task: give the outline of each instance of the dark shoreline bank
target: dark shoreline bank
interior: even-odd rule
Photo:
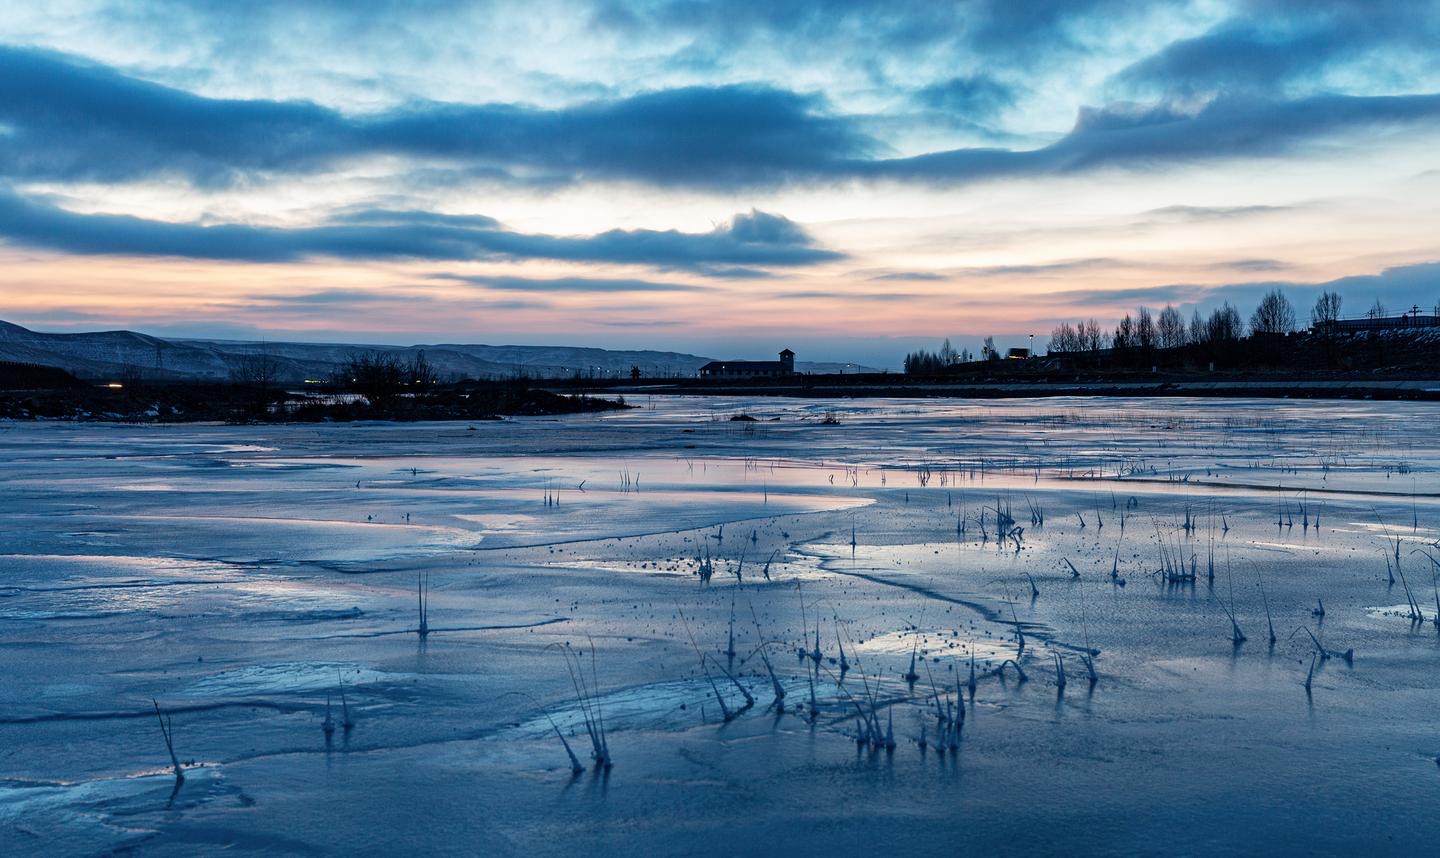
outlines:
[[[1237,380],[1189,381],[1164,380],[1148,381],[1085,381],[1081,382],[1015,381],[972,383],[925,381],[861,381],[840,384],[833,380],[808,377],[795,381],[760,383],[655,382],[650,384],[630,383],[588,388],[622,395],[779,396],[807,398],[929,398],[950,397],[983,399],[1060,397],[1067,396],[1265,398],[1286,399],[1351,399],[1440,401],[1440,378],[1421,380]]]

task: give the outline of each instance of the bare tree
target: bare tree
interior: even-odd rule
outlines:
[[[404,393],[420,393],[437,383],[436,373],[421,350],[407,364],[398,354],[391,352],[371,352],[354,354],[335,372],[334,383],[361,394],[373,405],[383,405]]]
[[[269,390],[278,382],[280,369],[278,361],[265,345],[258,351],[240,355],[231,363],[229,375],[233,383],[262,390]]]
[[[1324,291],[1317,299],[1311,314],[1312,327],[1320,327],[1328,325],[1339,319],[1342,301],[1341,297],[1338,293],[1331,291]]]
[[[1203,342],[1212,345],[1218,345],[1236,342],[1244,333],[1244,323],[1239,313],[1233,306],[1226,302],[1221,307],[1214,310],[1204,326],[1204,333]]]
[[[955,364],[958,360],[958,355],[947,337],[943,342],[938,355],[942,364],[947,366]]]
[[[1390,313],[1381,300],[1377,298],[1366,314],[1367,318],[1374,319],[1384,318]]]
[[[1142,306],[1137,309],[1134,325],[1134,345],[1142,349],[1151,349],[1155,347],[1157,340],[1156,325],[1151,311],[1148,307]]]
[[[438,383],[438,375],[434,368],[428,361],[423,350],[419,350],[413,358],[406,369],[407,385],[418,390],[432,386]]]
[[[1048,349],[1049,353],[1072,352],[1080,351],[1084,348],[1081,343],[1081,335],[1068,323],[1063,323],[1053,329]]]
[[[1092,317],[1080,324],[1078,331],[1082,349],[1093,352],[1098,352],[1108,346],[1107,339],[1098,321]]]
[[[1112,340],[1113,347],[1118,350],[1123,350],[1137,345],[1135,335],[1135,321],[1128,312],[1120,321],[1114,332]]]
[[[1187,339],[1185,323],[1180,313],[1172,305],[1167,304],[1159,314],[1156,327],[1159,347],[1163,349],[1179,348],[1185,345]]]
[[[1267,293],[1262,299],[1252,315],[1251,329],[1254,334],[1283,334],[1292,332],[1296,326],[1296,315],[1292,304],[1278,288]]]

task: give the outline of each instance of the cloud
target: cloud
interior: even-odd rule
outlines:
[[[707,272],[716,266],[746,266],[754,265],[785,266],[811,265],[843,258],[841,253],[816,247],[814,241],[797,225],[785,218],[751,210],[750,214],[741,214],[705,233],[684,233],[674,230],[612,230],[591,236],[571,237],[501,233],[495,242],[495,250],[513,257],[637,263]]]
[[[312,319],[335,318],[340,315],[356,315],[362,317],[377,311],[402,314],[420,308],[430,311],[446,311],[485,309],[510,311],[517,310],[548,309],[552,306],[546,302],[530,299],[508,298],[491,299],[469,298],[462,301],[449,302],[412,291],[368,291],[338,289],[282,295],[252,295],[247,298],[248,303],[227,309],[240,309],[258,316],[275,316],[296,319],[307,318]]]
[[[681,323],[675,320],[656,319],[634,320],[599,319],[590,321],[591,324],[609,328],[650,330],[658,328],[668,328],[679,327]]]
[[[714,44],[708,56],[733,56],[782,40],[794,50],[812,49],[831,54],[838,53],[857,59],[895,51],[922,52],[934,50],[991,56],[1012,56],[1080,48],[1080,41],[1073,31],[1098,18],[1112,27],[1144,12],[1124,0],[1053,0],[1025,2],[1010,0],[959,0],[942,4],[928,0],[772,0],[762,3],[719,4],[681,0],[654,0],[642,4],[604,0],[596,3],[590,21],[603,29],[652,40],[668,36],[681,36],[691,52]]]
[[[903,271],[898,271],[879,274],[868,278],[872,281],[920,282],[928,282],[943,281],[947,279],[944,275],[933,272]]]
[[[1299,207],[1294,205],[1279,206],[1269,205],[1215,206],[1172,205],[1150,210],[1143,213],[1157,220],[1187,222],[1222,221],[1291,211]]]
[[[1169,284],[1152,286],[1115,289],[1095,289],[1071,290],[1050,294],[1043,299],[1057,304],[1069,304],[1079,306],[1130,304],[1153,306],[1166,303],[1182,304],[1199,302],[1205,298],[1214,287],[1194,284]]]
[[[1043,277],[1094,271],[1111,271],[1149,268],[1155,263],[1142,260],[1108,257],[1090,257],[1049,262],[1008,264],[946,269],[943,274],[873,277],[869,279],[944,280],[967,278]],[[1105,303],[1121,300],[1149,299],[1154,300],[1175,300],[1187,290],[1205,288],[1197,286],[1166,286],[1118,289],[1074,290],[1055,294],[1065,300],[1082,299]],[[1285,263],[1270,259],[1233,259],[1200,264],[1198,268],[1208,271],[1274,271],[1287,267]],[[1041,295],[1034,300],[1048,300]]]
[[[1212,263],[1208,267],[1214,270],[1236,270],[1260,272],[1281,270],[1287,267],[1286,263],[1274,259],[1254,258],[1247,259],[1224,260]]]
[[[817,299],[851,301],[880,302],[923,300],[933,300],[935,296],[921,293],[889,292],[858,292],[833,290],[787,290],[772,293],[766,297],[784,300],[808,300]]]
[[[111,69],[39,51],[0,46],[0,120],[11,132],[0,137],[0,163],[11,178],[112,182],[178,175],[202,185],[230,185],[257,175],[318,173],[367,156],[389,155],[483,170],[518,181],[594,178],[641,180],[655,185],[732,186],[774,184],[817,163],[866,154],[878,147],[845,120],[828,116],[820,99],[759,85],[678,88],[550,110],[513,104],[417,103],[383,113],[352,116],[309,102],[211,99],[123,75]]]
[[[1147,305],[1153,307],[1167,302],[1182,306],[1199,306],[1202,310],[1228,301],[1247,314],[1267,292],[1279,288],[1295,305],[1299,317],[1304,318],[1316,298],[1324,291],[1338,292],[1344,300],[1344,310],[1347,315],[1360,315],[1378,298],[1397,313],[1415,304],[1428,311],[1434,302],[1440,302],[1440,291],[1435,286],[1440,280],[1440,262],[1426,262],[1387,268],[1376,274],[1352,275],[1321,282],[1279,281],[1274,280],[1221,284],[1169,284],[1150,287],[1119,289],[1074,290],[1049,295],[1047,301],[1081,307],[1100,305]]]
[[[500,291],[556,293],[691,292],[711,291],[709,287],[692,284],[626,279],[572,277],[550,278],[531,278],[496,275],[467,275],[440,273],[432,275],[433,279],[477,285]]]
[[[1433,46],[1440,37],[1440,23],[1432,3],[1374,0],[1320,0],[1297,2],[1288,0],[1251,0],[1233,15],[1199,36],[1178,40],[1116,74],[1112,82],[1138,93],[1175,95],[1254,94],[1271,96],[1294,89],[1313,92],[1323,88],[1328,74],[1344,71],[1351,86],[1386,88],[1393,73],[1433,66]]]
[[[411,292],[388,292],[336,289],[284,295],[260,295],[252,296],[251,300],[264,303],[268,302],[288,304],[329,305],[346,305],[421,301],[430,302],[431,298]]]
[[[24,197],[0,187],[0,237],[18,245],[84,255],[162,256],[249,262],[290,262],[309,258],[470,260],[483,259],[543,259],[645,265],[705,272],[713,265],[803,266],[843,258],[839,253],[814,246],[813,240],[797,225],[783,217],[755,211],[740,215],[706,233],[686,233],[674,230],[613,230],[590,236],[559,236],[511,232],[488,217],[435,215],[428,212],[347,212],[339,222],[310,227],[285,228],[234,224],[207,225],[150,220],[124,215],[78,213]]]
[[[831,183],[862,179],[962,183],[999,178],[1064,174],[1109,167],[1148,168],[1158,164],[1286,154],[1318,138],[1440,119],[1440,95],[1367,96],[1320,94],[1293,100],[1230,94],[1195,103],[1170,101],[1082,110],[1068,135],[1037,149],[967,148],[888,158],[884,146],[860,130],[865,118],[833,114],[824,99],[757,84],[676,88],[552,109],[510,104],[414,103],[382,113],[351,115],[308,102],[212,99],[128,77],[107,68],[33,50],[0,46],[0,173],[14,181],[137,181],[177,176],[206,187],[333,171],[366,158],[398,157],[408,169],[544,185],[597,180],[729,191],[801,183]],[[969,77],[939,85],[932,98],[975,102],[1002,98],[994,87]],[[741,243],[759,245],[777,224],[760,221],[733,224]]]
[[[1112,258],[1084,258],[1046,263],[985,266],[959,269],[952,273],[962,276],[975,277],[1032,276],[1037,275],[1064,274],[1080,271],[1120,267],[1127,264],[1123,261]]]
[[[73,180],[118,181],[164,174],[180,174],[200,184],[230,182],[250,171],[315,171],[344,149],[345,121],[332,111],[310,103],[212,99],[134,79],[97,64],[81,62],[44,52],[0,45],[0,121],[8,125],[11,133],[0,137],[0,162],[10,177]]]
[[[1117,105],[1097,110],[1083,110],[1073,130],[1051,145],[1027,151],[987,148],[961,149],[906,158],[851,163],[848,169],[857,175],[915,181],[926,180],[955,184],[997,178],[1066,174],[1111,167],[1147,168],[1166,163],[1197,162],[1222,158],[1278,156],[1321,137],[1409,124],[1434,124],[1440,121],[1440,94],[1398,96],[1321,95],[1290,101],[1230,97],[1218,98],[1193,111],[1165,105],[1135,106]]]
[[[952,78],[927,85],[915,93],[914,100],[923,107],[972,122],[989,119],[1002,110],[1015,104],[1017,96],[1014,88],[986,75],[971,75]]]
[[[784,276],[772,271],[748,267],[734,266],[727,267],[707,266],[703,272],[708,278],[719,279],[746,280],[773,279]]]

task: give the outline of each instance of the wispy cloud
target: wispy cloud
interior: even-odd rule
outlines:
[[[653,281],[637,279],[570,277],[540,278],[494,275],[466,275],[446,273],[438,273],[431,276],[436,280],[465,283],[499,291],[550,293],[601,293],[654,292],[696,292],[711,291],[711,287],[694,284]]]

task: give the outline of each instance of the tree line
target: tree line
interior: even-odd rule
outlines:
[[[1049,353],[1096,352],[1108,349],[1125,350],[1175,349],[1195,345],[1217,346],[1236,342],[1248,335],[1247,326],[1239,310],[1227,301],[1204,317],[1197,308],[1188,321],[1173,305],[1168,304],[1157,313],[1143,306],[1123,317],[1111,332],[1104,332],[1094,318],[1076,324],[1062,323],[1053,329],[1048,349]],[[1296,330],[1297,318],[1294,306],[1279,289],[1266,293],[1251,315],[1248,330],[1250,334],[1285,334]],[[1317,301],[1312,313],[1312,321],[1318,322],[1337,319],[1341,302],[1339,294],[1327,291]]]
[[[1109,330],[1093,317],[1075,323],[1063,322],[1054,328],[1047,348],[1050,355],[1071,356],[1093,365],[1103,354],[1105,363],[1142,365],[1159,358],[1154,353],[1166,350],[1172,357],[1163,362],[1194,359],[1236,364],[1272,360],[1284,349],[1282,337],[1299,329],[1299,312],[1283,291],[1277,288],[1267,292],[1247,318],[1228,301],[1204,315],[1196,308],[1187,320],[1180,310],[1168,303],[1158,312],[1144,305],[1125,315]],[[966,350],[956,351],[947,339],[937,353],[921,349],[905,355],[904,372],[913,375],[934,375],[977,359]],[[1343,298],[1335,291],[1324,291],[1309,310],[1310,326],[1323,337],[1329,337],[1334,322],[1340,320]],[[1000,360],[993,337],[986,337],[978,361]],[[1388,318],[1389,309],[1378,298],[1363,315],[1371,319]],[[1440,303],[1434,312],[1440,317]]]
[[[1176,308],[1168,304],[1157,314],[1143,306],[1123,317],[1112,331],[1106,333],[1093,318],[1075,324],[1063,323],[1053,329],[1048,349],[1051,354],[1183,348],[1193,346],[1222,346],[1235,343],[1249,336],[1285,335],[1298,330],[1298,315],[1295,307],[1279,288],[1264,295],[1246,323],[1238,310],[1227,301],[1204,317],[1197,308],[1187,322]],[[1313,329],[1322,329],[1339,320],[1343,299],[1337,292],[1325,291],[1316,300],[1310,311],[1310,324]],[[1388,318],[1389,310],[1378,298],[1363,315],[1370,319]],[[1440,316],[1440,304],[1435,311]]]

